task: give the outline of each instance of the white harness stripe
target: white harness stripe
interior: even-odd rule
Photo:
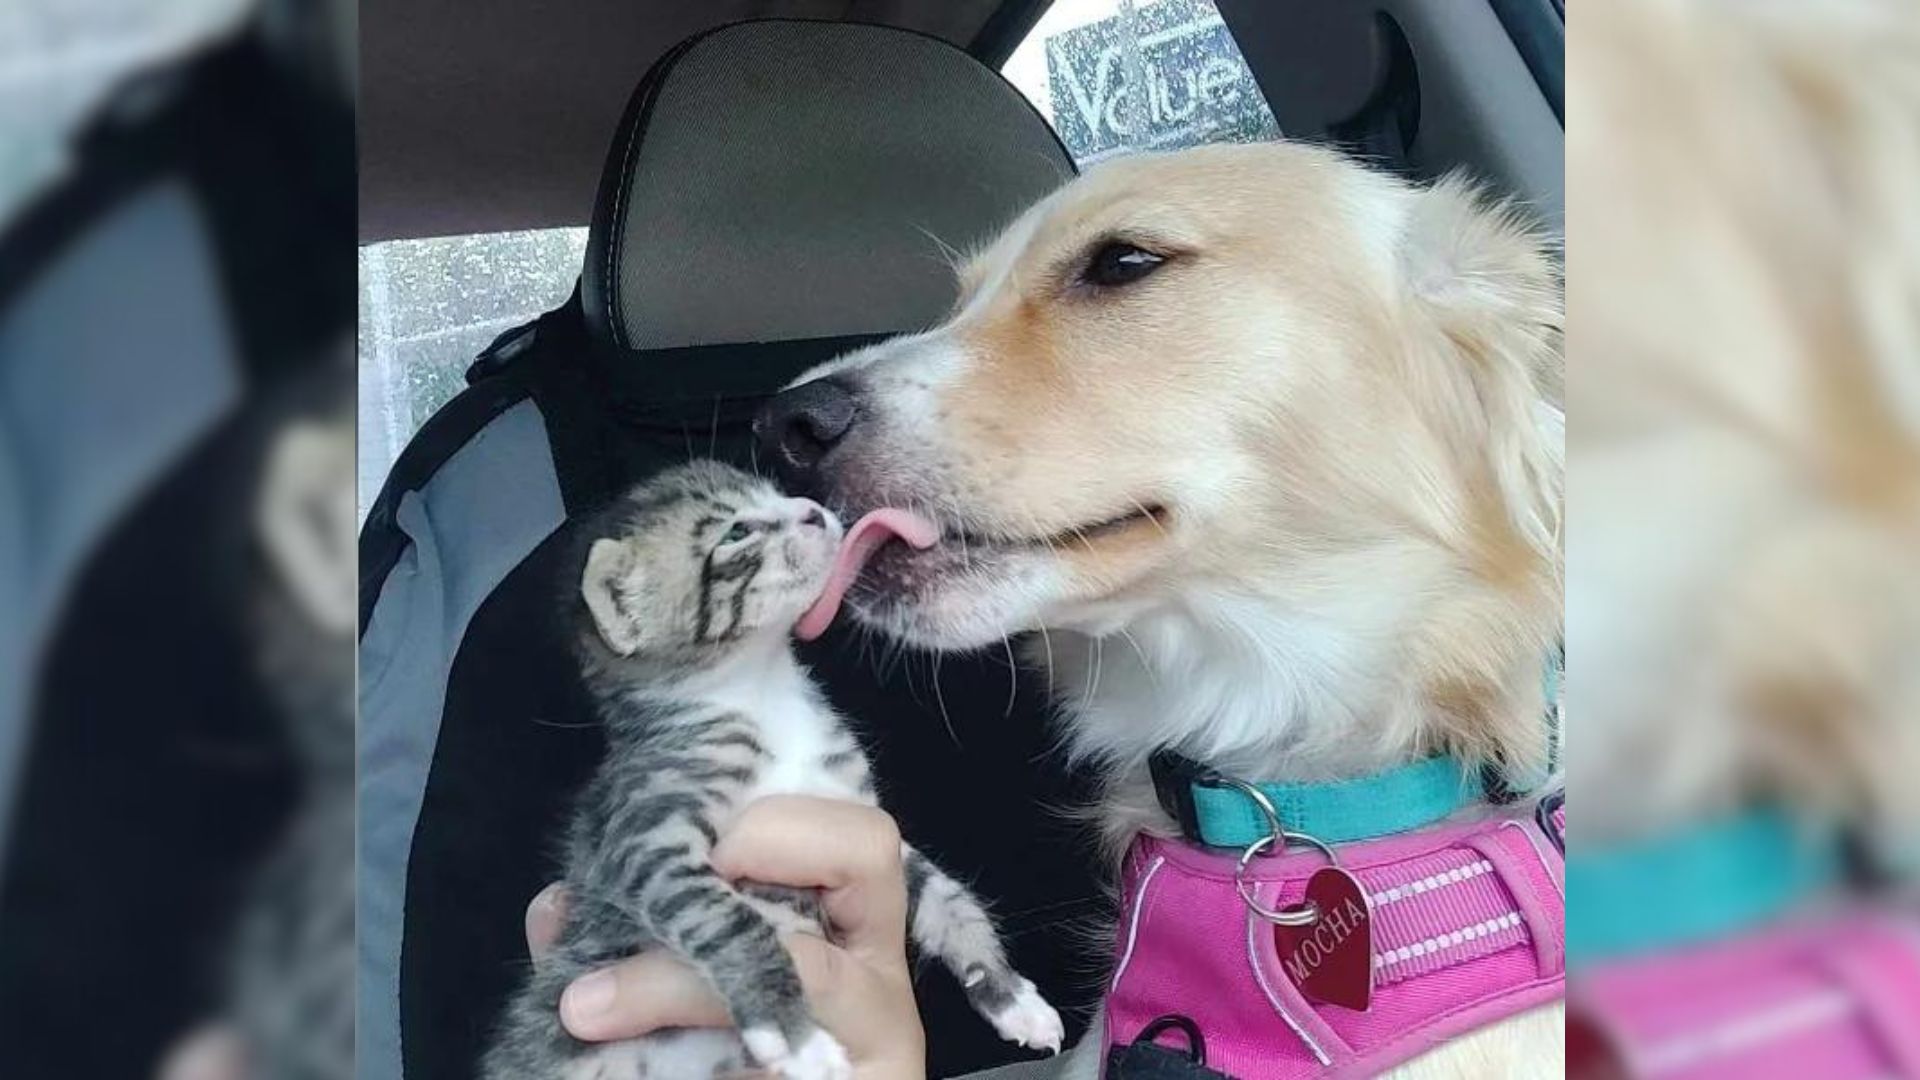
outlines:
[[[1518,926],[1521,921],[1520,913],[1514,912],[1377,954],[1374,958],[1375,969],[1382,969],[1450,947],[1455,947],[1487,935]]]
[[[1850,994],[1836,990],[1801,997],[1652,1047],[1638,1062],[1648,1075],[1667,1074],[1787,1037],[1810,1028],[1836,1023],[1853,1015],[1858,1007]]]
[[[1126,947],[1123,952],[1110,983],[1109,992],[1117,987],[1133,956],[1139,927],[1148,900],[1149,888],[1153,878],[1166,863],[1165,856],[1157,856],[1141,879],[1130,920]]]
[[[1405,884],[1392,887],[1369,895],[1369,903],[1375,909],[1436,889],[1466,881],[1493,871],[1492,863],[1484,859],[1462,867],[1447,871]]]

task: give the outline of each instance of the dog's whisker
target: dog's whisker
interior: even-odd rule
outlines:
[[[943,724],[953,743],[957,748],[964,749],[955,729],[945,701],[939,678],[941,653],[936,652],[932,654],[931,675],[933,692]]]
[[[1008,633],[1002,633],[1002,639],[1008,662],[1008,675],[1009,689],[1006,707],[1002,720],[1011,720],[1018,696],[1018,667]]]
[[[1095,698],[1101,674],[1104,648],[1104,638],[1098,637],[1093,637],[1088,639],[1093,650],[1093,658],[1089,668],[1089,677],[1084,695],[1084,699],[1090,707]]]
[[[965,259],[964,254],[929,229],[916,223],[913,227],[935,244],[944,260],[949,271],[957,274]]]
[[[1159,519],[1159,515],[1152,512],[1136,498],[1129,496],[1129,501],[1141,515],[1154,524],[1164,540],[1171,541],[1171,536]]]
[[[1049,691],[1053,690],[1056,682],[1054,664],[1054,655],[1049,632],[1043,622],[1039,628],[1042,639],[1046,659],[1047,675],[1047,684]]]
[[[1043,622],[1040,628],[1046,657],[1047,675],[1047,685],[1050,692],[1054,691],[1058,685],[1053,649],[1050,636]],[[1036,516],[1030,512],[1026,516],[1035,535],[1040,535],[1050,554],[1057,556],[1059,552],[1056,544],[1044,531]]]
[[[1052,535],[1045,528],[1033,512],[1028,511],[1026,515],[1032,535],[1039,537],[1040,541],[1052,555],[1059,555],[1059,549]]]
[[[1125,627],[1120,627],[1118,631],[1122,637],[1126,640],[1138,657],[1149,682],[1156,692],[1160,689],[1155,669],[1142,648],[1137,641]]]

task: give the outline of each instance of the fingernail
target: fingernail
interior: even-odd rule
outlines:
[[[597,971],[584,976],[570,984],[563,993],[561,1004],[563,1017],[571,1026],[600,1017],[613,1006],[617,989],[617,979],[611,971]]]
[[[535,919],[554,916],[559,911],[562,887],[556,884],[548,886],[535,896],[527,910],[527,918],[530,925]]]

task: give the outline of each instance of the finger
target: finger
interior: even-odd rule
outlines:
[[[666,953],[654,950],[580,977],[563,992],[560,1008],[563,1024],[575,1037],[595,1042],[634,1038],[667,1027],[730,1027],[731,1018],[725,1004],[693,968]],[[867,1042],[896,1040],[900,1019],[875,1010],[875,1002],[902,1003],[911,1011],[912,996],[903,974],[891,979],[844,950],[813,934],[795,933],[783,937],[814,1016],[858,1053]]]
[[[831,1031],[850,1033],[873,1023],[873,1005],[886,989],[879,974],[848,952],[816,935],[804,933],[792,933],[783,936],[783,943],[792,958],[810,1007],[817,1020]],[[849,1045],[857,1058],[861,1048]]]
[[[797,796],[774,796],[751,803],[716,847],[711,860],[716,870],[730,880],[747,879],[770,884],[822,888],[824,906],[845,948],[874,963],[904,963],[906,896],[899,829],[891,817],[878,809],[844,801]]]
[[[563,926],[567,903],[567,896],[563,885],[557,882],[548,886],[533,898],[525,912],[524,929],[530,956],[537,958],[547,953],[557,941]]]
[[[751,802],[715,847],[711,860],[716,869],[729,878],[748,877],[765,883],[802,887],[832,888],[861,883],[878,876],[898,876],[901,859],[899,830],[891,817],[879,809],[843,800],[779,794]]]
[[[564,1027],[577,1038],[594,1042],[634,1038],[665,1027],[724,1027],[732,1024],[727,1008],[698,973],[666,952],[645,952],[577,979],[564,990],[559,1008]]]
[[[895,1075],[880,1065],[896,1057],[904,1065],[924,1058],[924,1045],[910,981],[904,966],[877,967],[864,962],[852,953],[810,933],[794,933],[783,936],[783,943],[792,957],[811,1011],[818,1022],[844,1044],[852,1058],[869,1067],[877,1075]]]

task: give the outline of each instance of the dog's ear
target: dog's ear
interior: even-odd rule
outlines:
[[[1437,434],[1459,459],[1469,510],[1463,554],[1492,589],[1481,594],[1476,611],[1460,611],[1453,646],[1441,648],[1428,690],[1454,719],[1448,739],[1473,756],[1503,762],[1523,775],[1544,767],[1547,747],[1537,680],[1561,633],[1564,418],[1556,402],[1562,383],[1563,288],[1554,245],[1513,208],[1488,200],[1462,179],[1450,178],[1415,193],[1399,250],[1402,275],[1416,322],[1430,331],[1408,372],[1410,390]],[[1500,628],[1498,633],[1473,633],[1475,626]]]
[[[582,597],[602,640],[610,650],[621,656],[630,656],[648,642],[648,624],[640,611],[645,582],[638,554],[631,544],[617,539],[603,538],[594,541],[588,553],[580,585]]]
[[[1439,317],[1447,331],[1478,351],[1494,346],[1520,365],[1541,397],[1558,405],[1563,402],[1564,362],[1561,343],[1565,304],[1558,245],[1524,212],[1512,204],[1490,198],[1463,177],[1450,176],[1417,193],[1407,220],[1401,251],[1403,267],[1415,297]]]
[[[1561,513],[1564,421],[1559,404],[1564,374],[1562,278],[1554,244],[1513,207],[1488,200],[1464,180],[1453,176],[1415,194],[1399,254],[1412,302],[1440,332],[1449,348],[1445,363],[1460,392],[1434,395],[1447,401],[1452,438],[1480,453],[1507,512],[1532,545],[1557,547]]]

